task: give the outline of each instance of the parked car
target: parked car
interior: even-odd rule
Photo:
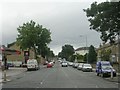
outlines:
[[[42,64],[45,65],[49,64],[48,63],[48,61],[46,61]]]
[[[82,69],[83,72],[86,71],[92,72],[92,66],[89,64],[83,64]]]
[[[39,67],[38,63],[36,59],[31,59],[27,60],[27,70],[38,70],[39,68]]]
[[[98,61],[96,64],[96,72],[97,76],[101,75],[103,77],[107,76],[111,76],[111,70],[113,73],[114,78],[116,75],[116,73],[115,68],[114,70],[109,61]]]
[[[4,69],[8,70],[9,68],[8,62],[5,67],[4,62],[2,62],[1,65],[2,70],[6,70]]]
[[[80,63],[74,63],[73,66],[75,68],[77,68],[79,64]]]
[[[20,61],[14,61],[13,63],[15,67],[21,67],[22,62]]]
[[[49,62],[47,65],[47,68],[49,68],[53,67],[54,63],[53,62]]]
[[[78,70],[82,70],[83,64],[84,63],[80,63],[77,68]]]
[[[68,63],[64,61],[65,62],[62,62],[61,66],[63,67],[67,67],[68,65]]]
[[[71,66],[73,65],[73,62],[68,62],[68,65]]]
[[[28,64],[23,63],[19,66],[21,67],[25,67],[26,69],[27,65]]]
[[[7,63],[8,67],[13,67],[16,66],[12,63]]]

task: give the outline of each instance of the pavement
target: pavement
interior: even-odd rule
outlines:
[[[6,81],[4,81],[4,73],[0,68],[0,83],[2,83],[6,82],[11,81],[11,77],[14,76],[15,76],[24,72],[28,69],[24,68],[18,67],[11,67],[7,70],[6,71]]]
[[[10,77],[16,76],[23,73],[27,71],[27,69],[26,68],[18,67],[11,67],[7,70],[6,71],[6,78],[7,78],[5,82],[4,79],[4,73],[0,68],[0,83],[3,83],[11,81],[13,78]],[[42,69],[46,68],[46,65],[42,65],[41,63],[40,68],[41,69]]]

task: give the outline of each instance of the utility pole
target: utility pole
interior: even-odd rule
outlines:
[[[87,43],[88,45],[87,40],[87,34],[86,36],[86,50],[87,56],[86,54],[87,60],[87,64],[88,62],[88,55],[87,48],[88,50]]]
[[[88,49],[88,44],[87,35],[80,35],[80,37],[86,36],[85,37],[85,41],[86,45],[85,46],[86,52],[87,64],[88,62],[88,51],[87,53]]]
[[[118,62],[119,64],[118,68],[119,70],[118,70],[120,74],[120,30],[118,32]]]

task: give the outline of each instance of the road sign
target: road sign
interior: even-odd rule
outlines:
[[[29,54],[30,56],[29,51],[24,51],[24,56],[29,56]]]

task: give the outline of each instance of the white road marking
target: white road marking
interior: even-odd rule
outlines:
[[[40,84],[42,85],[43,83],[41,80]]]
[[[96,88],[100,88],[97,86],[96,84]]]
[[[69,77],[67,73],[62,69],[61,69],[70,82],[74,84],[74,83]],[[77,85],[74,85],[74,88],[78,88]]]

